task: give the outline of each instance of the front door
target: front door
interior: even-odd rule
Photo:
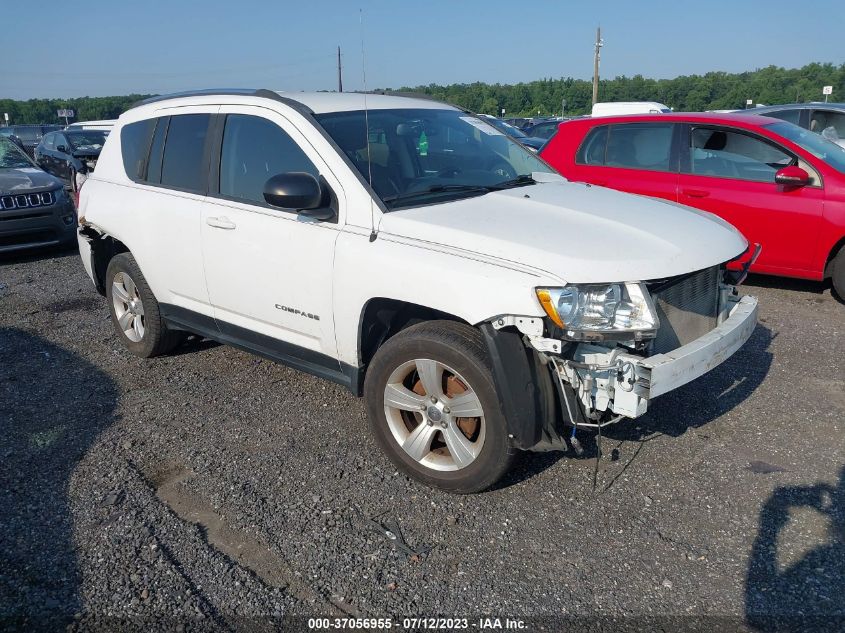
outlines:
[[[764,273],[803,276],[809,274],[823,210],[824,192],[820,177],[812,168],[786,149],[765,138],[743,130],[711,125],[689,126],[682,161],[682,173],[679,180],[680,202],[719,215],[741,231],[749,242],[762,244],[762,251],[752,270]],[[810,185],[802,187],[782,186],[774,182],[775,172],[790,164],[797,164],[809,172],[813,180]]]
[[[299,130],[280,114],[261,107],[223,106],[220,112],[222,123],[219,140],[219,158],[213,161],[210,198],[204,207],[202,224],[203,252],[208,292],[218,326],[224,338],[263,354],[320,373],[320,368],[338,372],[333,322],[332,291],[334,248],[341,224],[311,220],[297,214],[296,210],[275,208],[266,203],[263,196],[265,182],[272,176],[288,172],[310,172],[331,189],[342,217],[343,195],[338,182]]]

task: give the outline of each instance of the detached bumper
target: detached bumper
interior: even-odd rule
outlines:
[[[710,332],[695,341],[669,352],[645,358],[621,354],[620,360],[630,362],[634,365],[636,376],[635,392],[641,397],[649,399],[659,396],[686,384],[712,370],[732,355],[749,339],[757,324],[758,302],[755,297],[745,296],[740,299],[732,298],[734,305],[730,308],[728,318]]]

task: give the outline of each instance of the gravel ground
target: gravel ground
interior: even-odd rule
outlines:
[[[818,284],[755,278],[743,289],[761,299],[761,322],[746,347],[711,374],[654,402],[647,416],[615,429],[604,441],[594,489],[595,445],[587,440],[588,455],[526,455],[501,487],[483,494],[460,498],[425,488],[396,472],[369,436],[362,403],[340,387],[208,341],[191,340],[174,355],[147,361],[126,354],[112,331],[105,300],[95,293],[75,253],[65,250],[0,261],[0,628],[165,629],[271,629],[306,622],[297,616],[365,617],[442,616],[469,617],[471,629],[479,616],[522,618],[531,629],[616,630],[626,624],[635,628],[789,630],[818,627],[831,630],[845,624],[845,392],[841,361],[845,353],[845,307]],[[413,556],[400,550],[372,526],[369,517],[384,525],[397,524]]]

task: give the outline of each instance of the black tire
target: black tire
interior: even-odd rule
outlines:
[[[394,336],[378,349],[367,371],[364,392],[371,427],[379,445],[402,471],[427,485],[455,493],[465,494],[479,492],[492,486],[510,469],[516,453],[509,441],[506,422],[494,384],[490,362],[481,332],[470,326],[448,321],[429,321],[409,327]],[[437,470],[420,463],[404,450],[391,429],[385,408],[385,390],[393,373],[415,359],[426,359],[452,368],[477,398],[483,410],[483,418],[475,418],[484,427],[484,440],[475,459],[466,466],[450,471]],[[423,414],[405,414],[419,417]]]
[[[112,258],[107,268],[105,286],[111,318],[115,330],[128,350],[134,355],[145,358],[149,358],[169,352],[185,340],[187,333],[168,329],[161,317],[158,303],[131,253],[121,253]],[[142,327],[143,335],[136,341],[131,339],[120,325],[115,306],[115,278],[119,275],[128,275],[137,290],[137,296],[143,307]]]
[[[831,274],[833,288],[838,297],[841,301],[845,302],[845,245],[839,251],[832,263]]]

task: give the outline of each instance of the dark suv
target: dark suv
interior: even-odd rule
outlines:
[[[61,181],[39,169],[19,147],[7,138],[0,136],[0,253],[44,246],[53,246],[74,241],[76,234],[76,220],[74,206]]]
[[[44,135],[53,131],[62,129],[61,125],[13,125],[0,128],[0,135],[5,136],[15,136],[20,140],[23,147],[26,152],[30,157],[34,157],[34,150]]]
[[[40,167],[49,173],[61,179],[70,188],[75,191],[87,175],[94,170],[106,136],[105,132],[97,130],[65,130],[45,134],[34,151],[34,158]]]

